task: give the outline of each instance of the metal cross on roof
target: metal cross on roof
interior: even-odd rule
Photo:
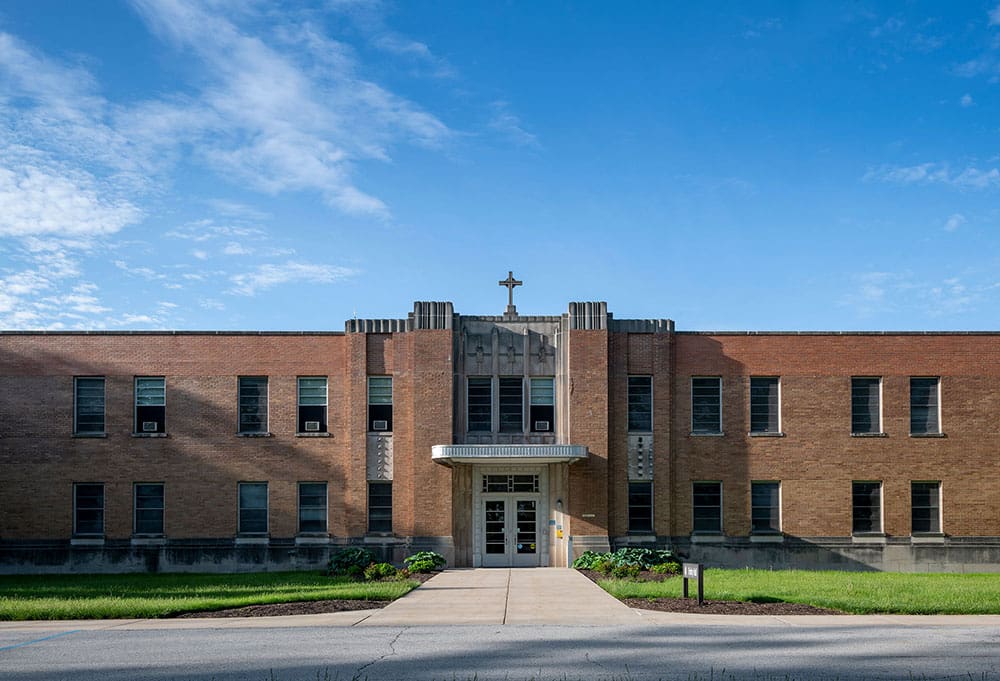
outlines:
[[[517,286],[524,285],[522,281],[514,279],[513,276],[512,271],[509,271],[507,279],[498,282],[500,286],[504,286],[508,288],[508,296],[509,296],[506,314],[511,315],[517,315],[516,308],[513,302],[513,289]]]

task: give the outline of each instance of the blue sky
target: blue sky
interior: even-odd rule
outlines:
[[[313,3],[11,0],[0,5],[0,329],[340,329],[348,317],[404,317],[415,300],[451,300],[462,314],[500,314],[507,294],[497,283],[510,269],[524,282],[514,299],[523,314],[559,314],[570,300],[606,300],[617,318],[670,318],[692,330],[995,330],[1000,328],[1000,6],[997,1],[952,3],[376,2],[340,0]]]

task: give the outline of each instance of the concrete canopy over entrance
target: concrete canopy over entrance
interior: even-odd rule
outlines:
[[[587,447],[578,445],[536,444],[463,445],[434,445],[432,455],[433,460],[454,469],[454,485],[456,541],[459,547],[464,547],[465,564],[475,567],[528,567],[567,566],[569,561],[570,518],[563,508],[568,502],[568,465],[590,456]]]
[[[571,463],[588,458],[588,448],[582,445],[532,444],[476,445],[462,444],[460,445],[436,445],[432,447],[432,460],[445,465],[452,465],[457,463],[476,464],[486,463],[491,464],[524,464]]]

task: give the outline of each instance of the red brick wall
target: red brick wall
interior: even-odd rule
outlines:
[[[883,480],[884,530],[891,535],[910,535],[910,481],[941,480],[944,533],[955,535],[1000,535],[1000,506],[995,500],[1000,485],[1000,339],[992,335],[676,335],[675,416],[673,423],[674,487],[676,534],[688,534],[691,528],[691,481],[722,480],[725,534],[748,535],[750,480],[780,480],[782,484],[784,531],[795,536],[846,536],[851,534],[851,480]],[[783,438],[749,437],[749,376],[781,376]],[[850,380],[852,376],[883,376],[883,438],[850,437]],[[941,376],[942,438],[909,437],[909,378],[913,376]],[[690,378],[697,375],[722,376],[723,437],[690,436]]]
[[[343,335],[182,335],[0,335],[0,535],[6,539],[65,538],[72,532],[72,482],[104,482],[106,486],[105,517],[107,538],[128,538],[132,529],[132,482],[165,482],[165,532],[172,537],[224,537],[236,534],[238,481],[269,481],[271,536],[294,536],[297,523],[297,481],[328,481],[330,496],[330,532],[341,537],[351,533],[343,491],[357,488],[358,469],[364,481],[364,450],[353,451],[346,435],[346,341]],[[73,375],[106,375],[106,439],[72,438]],[[330,438],[296,438],[296,377],[305,375],[328,376]],[[133,377],[166,376],[166,438],[133,438]],[[269,376],[269,438],[237,438],[237,376],[264,375]]]
[[[570,393],[569,397],[570,443],[586,444],[590,450],[588,459],[569,466],[570,499],[567,511],[572,518],[572,535],[607,535],[609,528],[608,505],[609,409],[609,332],[602,330],[570,330],[569,335],[569,351]],[[584,514],[594,517],[583,518]]]

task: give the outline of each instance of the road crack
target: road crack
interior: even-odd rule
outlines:
[[[388,644],[389,649],[388,652],[373,660],[357,668],[353,676],[353,679],[360,679],[363,671],[376,664],[388,658],[396,655],[397,653],[395,646],[398,640],[404,632],[406,628],[401,628]]]

